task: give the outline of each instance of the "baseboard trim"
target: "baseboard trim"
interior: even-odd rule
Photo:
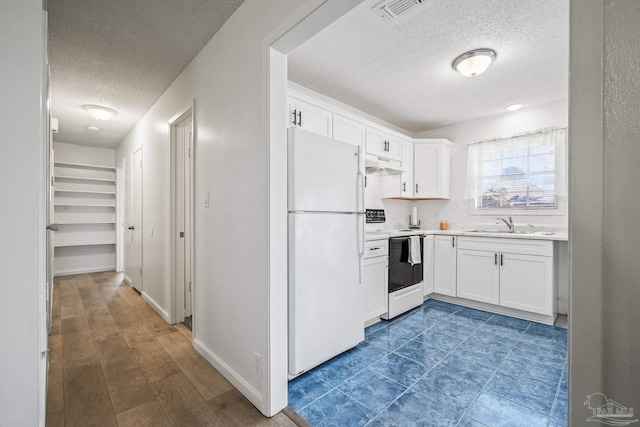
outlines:
[[[198,339],[194,337],[192,343],[195,350],[200,354],[224,376],[228,380],[257,408],[264,413],[263,409],[263,395],[258,391],[224,361]]]
[[[132,284],[131,280],[125,273],[123,276],[124,281],[131,286]]]
[[[143,291],[141,294],[142,298],[163,318],[166,322],[170,324],[170,318],[169,313],[165,310],[154,300],[147,294]]]
[[[73,275],[80,274],[95,273],[100,272],[115,271],[115,266],[107,266],[103,267],[87,268],[82,269],[68,270],[54,272],[54,277]]]

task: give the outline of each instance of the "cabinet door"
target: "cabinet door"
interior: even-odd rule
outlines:
[[[498,263],[498,252],[493,252],[458,249],[457,254],[457,296],[468,299],[493,304],[499,304],[499,297],[500,281]]]
[[[400,138],[387,134],[386,133],[385,138],[387,142],[386,153],[386,157],[393,160],[401,161],[402,155],[402,145],[403,141]]]
[[[553,306],[553,257],[502,253],[499,260],[500,268],[500,305],[521,310],[552,316]]]
[[[369,154],[381,157],[387,157],[386,146],[386,137],[384,132],[375,128],[367,127],[366,130],[366,153]]]
[[[401,184],[400,193],[401,197],[405,197],[409,198],[414,196],[413,185],[413,143],[406,141],[402,141],[402,150],[401,165],[404,171],[401,173],[401,177],[400,186]]]
[[[435,143],[433,144],[421,144],[419,143],[414,145],[414,189],[416,198],[434,198],[449,199],[450,173],[450,147]]]
[[[423,285],[424,297],[434,292],[434,235],[429,235],[424,237],[423,269]]]
[[[434,238],[434,292],[445,295],[456,296],[456,242],[457,236],[452,236],[436,235]]]
[[[360,158],[361,162],[360,167],[362,175],[364,174],[365,162],[364,164],[365,140],[365,135],[366,129],[365,125],[354,120],[335,114],[333,116],[333,139],[353,144],[361,147],[361,154]]]
[[[388,261],[387,257],[377,257],[363,260],[364,302],[364,321],[365,323],[378,318],[383,314],[387,312],[388,296]]]
[[[294,110],[297,116],[296,126],[302,129],[324,136],[331,137],[332,133],[332,114],[330,111],[312,104],[300,100],[296,100]],[[294,115],[292,110],[290,118]]]

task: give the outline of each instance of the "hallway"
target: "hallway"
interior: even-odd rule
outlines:
[[[305,424],[292,413],[288,416],[283,412],[270,419],[265,417],[191,346],[191,331],[181,324],[169,325],[124,281],[120,273],[106,272],[71,276],[57,277],[55,281],[52,329],[49,339],[50,353],[49,384],[47,399],[47,426],[241,426],[294,427]]]

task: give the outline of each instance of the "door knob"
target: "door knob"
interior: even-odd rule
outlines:
[[[133,230],[136,228],[133,226],[129,226],[128,228],[129,230]]]
[[[54,223],[47,226],[46,227],[47,230],[56,231],[58,231],[58,224],[56,223]]]

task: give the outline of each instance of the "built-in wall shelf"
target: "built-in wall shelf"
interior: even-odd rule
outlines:
[[[104,157],[104,149],[91,149],[66,146],[60,158],[54,144],[54,216],[54,220],[60,227],[54,234],[54,270],[56,275],[71,274],[78,274],[82,272],[103,271],[114,268],[115,261],[116,225],[116,167],[95,164],[96,161],[102,161]]]
[[[82,241],[78,242],[71,242],[55,243],[54,245],[56,248],[59,247],[86,246],[109,245],[115,245],[116,241],[101,241],[91,242]]]
[[[69,168],[95,169],[104,170],[114,171],[117,169],[113,166],[107,166],[91,164],[78,163],[55,161],[54,166]]]
[[[114,191],[102,191],[82,190],[77,190],[59,189],[55,189],[55,192],[60,193],[72,193],[93,194],[101,194],[110,195],[114,195],[117,193]]]
[[[101,178],[82,177],[78,176],[59,175],[55,175],[54,178],[56,180],[70,180],[87,181],[104,182],[111,183],[115,184],[115,176],[113,179]]]
[[[67,207],[98,207],[115,208],[115,204],[91,204],[85,203],[87,204],[80,203],[76,204],[68,203],[54,203],[54,206]]]

